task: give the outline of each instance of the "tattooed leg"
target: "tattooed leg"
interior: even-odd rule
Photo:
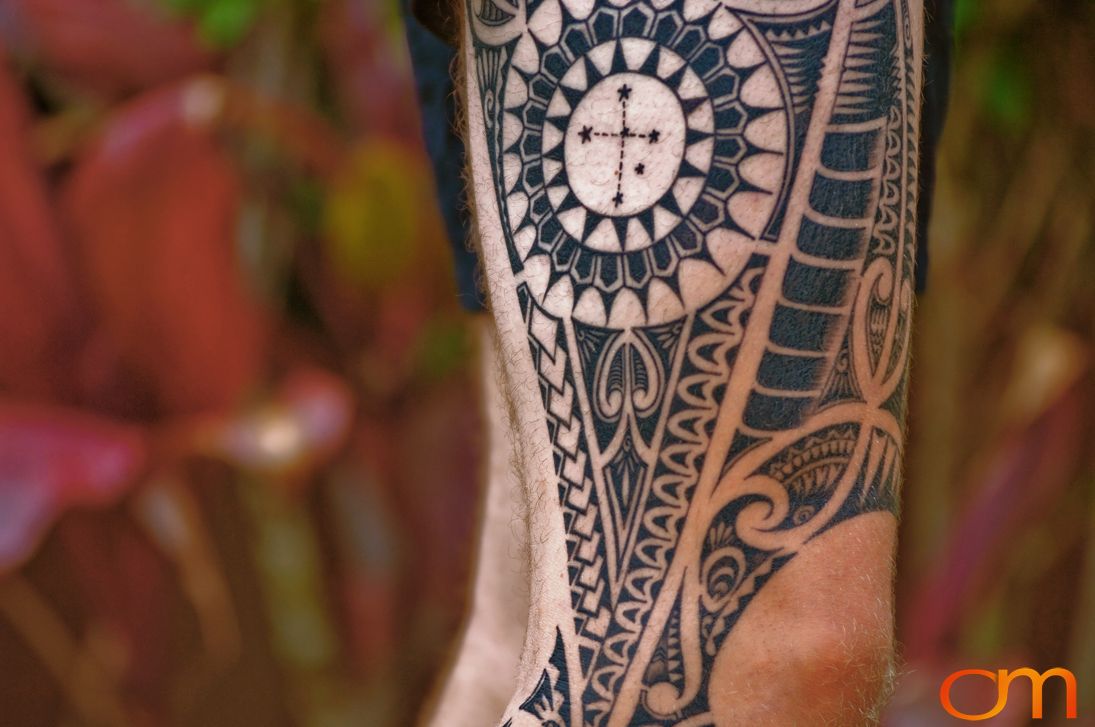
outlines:
[[[480,237],[523,453],[534,545],[534,592],[522,682],[506,713],[511,725],[859,724],[867,722],[890,649],[890,560],[898,501],[914,251],[921,10],[919,0],[464,0],[469,135]]]

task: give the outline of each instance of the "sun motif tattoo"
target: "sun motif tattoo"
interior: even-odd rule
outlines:
[[[580,22],[573,18],[552,44],[530,35],[539,63],[526,69],[512,63],[500,89],[503,98],[522,101],[504,109],[501,124],[517,137],[500,152],[500,172],[520,182],[505,194],[513,239],[522,257],[543,253],[552,259],[550,286],[565,277],[572,287],[571,308],[591,290],[606,321],[618,294],[626,289],[653,310],[660,301],[650,301],[651,288],[657,281],[656,294],[681,296],[681,261],[690,260],[720,266],[718,246],[704,244],[708,235],[744,234],[726,203],[736,193],[762,191],[739,177],[736,166],[751,153],[763,153],[745,140],[743,132],[752,112],[738,98],[743,70],[733,67],[709,40],[709,23],[686,24],[675,14],[658,16],[654,9],[639,5],[630,11],[604,10]],[[694,52],[706,42],[707,53]]]
[[[508,291],[522,314],[552,450],[569,562],[571,615],[558,625],[555,648],[534,692],[509,716],[511,726],[713,725],[707,679],[727,636],[759,590],[813,538],[864,512],[897,512],[915,245],[920,75],[909,0],[467,0],[469,79],[481,119],[481,137],[473,140],[488,160],[513,283]],[[624,682],[642,685],[620,696]]]

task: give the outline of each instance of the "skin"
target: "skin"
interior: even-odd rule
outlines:
[[[530,544],[527,575],[529,602],[526,619],[515,619],[512,588],[492,579],[505,545],[504,455],[494,461],[473,611],[460,656],[432,724],[860,725],[873,723],[888,691],[893,659],[892,585],[911,290],[912,225],[921,35],[920,2],[835,0],[818,55],[814,114],[802,126],[798,167],[788,167],[787,99],[751,22],[800,22],[787,14],[825,11],[823,0],[726,0],[716,21],[717,2],[661,2],[700,22],[712,38],[740,31],[742,41],[727,52],[753,78],[738,91],[753,113],[745,133],[757,158],[735,162],[737,172],[766,194],[738,186],[725,204],[735,222],[708,233],[703,242],[717,265],[682,262],[670,283],[608,296],[553,268],[548,255],[536,253],[538,229],[520,223],[522,161],[491,150],[503,114],[527,93],[519,74],[490,76],[476,60],[504,49],[531,71],[576,15],[616,7],[605,0],[567,0],[565,16],[545,2],[500,13],[474,0],[465,22],[465,83],[472,194],[496,333],[499,395],[508,403],[513,469]],[[682,157],[711,162],[684,142],[686,82],[637,70],[648,43],[616,39],[633,57],[582,80],[560,126],[568,183],[590,221],[603,214],[609,224],[566,227],[594,254],[645,249],[653,240],[640,224],[609,228],[612,218],[656,205],[666,183],[688,175]],[[676,414],[710,415],[681,508],[648,599],[627,590],[660,541],[647,530],[612,517],[615,492],[657,492]],[[839,74],[855,42],[880,43],[882,58],[905,58],[893,68],[897,83],[873,85],[867,112],[848,99],[861,65]],[[619,450],[623,432],[647,403],[652,380],[665,384],[655,431],[631,429],[647,468],[627,470]],[[791,359],[813,339],[811,381],[772,374],[774,342],[787,340]],[[862,172],[832,172],[858,156],[854,145],[827,156],[826,145],[866,126],[878,131]],[[844,210],[866,204],[864,242],[837,260]],[[824,300],[821,334],[802,323],[784,326],[791,299]],[[704,402],[694,404],[684,380],[691,360],[714,371]],[[703,314],[727,310],[732,323],[713,322],[720,354],[700,345]],[[860,200],[838,182],[818,198],[819,172],[835,180],[862,179],[869,190]],[[806,232],[820,208],[832,212],[810,256]],[[598,626],[583,614],[592,594],[609,593]],[[839,290],[825,287],[825,275],[802,275],[803,266],[841,276]],[[665,504],[640,498],[639,522]],[[854,372],[855,391],[833,385],[848,368]],[[886,233],[885,205],[904,223]],[[640,333],[681,320],[673,334]],[[528,620],[522,650],[515,650],[521,620]],[[510,692],[500,710],[497,691],[504,680]],[[589,530],[578,531],[575,517],[590,515]],[[591,553],[612,564],[594,572]],[[761,393],[776,403],[761,412]],[[505,441],[496,417],[495,442]]]
[[[484,323],[481,338],[484,407],[487,414],[489,451],[475,571],[471,585],[469,611],[448,675],[430,710],[434,723],[465,727],[493,724],[503,711],[517,685],[516,675],[526,630],[530,601],[527,561],[528,540],[523,513],[524,497],[515,474],[515,456],[501,374],[497,364],[493,332]]]

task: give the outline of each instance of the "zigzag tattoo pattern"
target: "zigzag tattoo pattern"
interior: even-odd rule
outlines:
[[[534,693],[511,716],[510,725],[713,725],[706,694],[711,664],[754,595],[814,536],[864,512],[897,511],[915,239],[918,94],[909,0],[598,0],[467,0],[472,75],[482,111],[495,194],[551,440],[567,546],[572,611]],[[624,679],[642,683],[637,697],[618,697]],[[824,68],[837,69],[834,82],[822,83]]]

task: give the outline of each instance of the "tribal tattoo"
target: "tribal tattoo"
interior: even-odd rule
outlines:
[[[553,654],[536,690],[510,717],[510,725],[713,725],[706,692],[711,663],[755,594],[813,537],[861,513],[897,510],[914,258],[919,76],[908,0],[467,0],[472,93],[481,107],[496,200],[551,441],[568,552],[572,618],[560,626]],[[624,681],[641,683],[637,696],[619,697]]]

